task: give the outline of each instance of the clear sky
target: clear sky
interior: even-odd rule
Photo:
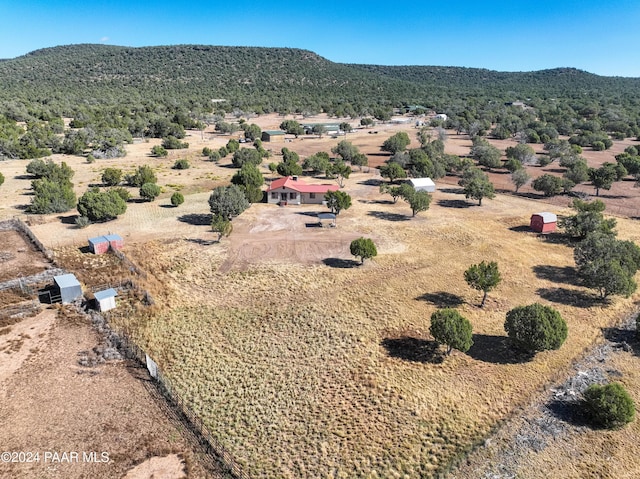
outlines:
[[[284,47],[308,49],[334,62],[394,65],[430,65],[475,67],[501,71],[528,71],[559,67],[573,67],[602,75],[640,77],[640,0],[485,0],[359,1],[299,1],[241,2],[212,0],[188,2],[157,0],[153,2],[134,0],[0,0],[0,58],[13,58],[41,48],[78,43],[101,43],[133,47],[181,44]]]

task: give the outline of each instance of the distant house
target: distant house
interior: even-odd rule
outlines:
[[[324,199],[324,195],[329,191],[336,191],[339,189],[338,185],[328,184],[316,185],[307,183],[301,180],[296,176],[290,176],[281,178],[272,182],[267,190],[267,201],[271,204],[290,205],[311,204],[321,204]]]
[[[283,142],[285,138],[285,132],[280,130],[266,130],[262,131],[261,140],[264,142]]]
[[[65,275],[54,276],[54,296],[59,296],[62,304],[69,304],[82,297],[83,294],[81,284],[73,274],[63,274]]]
[[[448,118],[449,117],[445,114],[437,114],[432,118],[435,120],[439,120],[446,121]]]
[[[94,295],[97,309],[102,312],[110,310],[116,308],[115,297],[117,293],[114,288],[110,288],[105,290],[95,292]]]
[[[409,184],[417,191],[426,191],[430,193],[435,192],[436,186],[434,182],[429,178],[413,178],[409,180]]]
[[[319,123],[315,124],[306,124],[300,125],[303,127],[305,134],[313,134],[313,130],[315,126],[323,126],[325,129],[325,134],[330,135],[336,135],[340,133],[340,127],[339,123]]]
[[[530,228],[534,231],[540,233],[547,233],[555,231],[557,223],[557,215],[553,213],[547,212],[543,212],[531,215]]]
[[[107,235],[101,236],[88,239],[89,248],[92,253],[97,254],[102,254],[107,252],[109,248],[121,250],[124,244],[122,237],[116,234],[109,234]]]

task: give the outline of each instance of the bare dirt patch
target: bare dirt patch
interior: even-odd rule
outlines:
[[[122,479],[182,479],[187,477],[185,473],[185,465],[182,459],[177,454],[172,454],[164,457],[155,457],[151,458],[129,471]]]
[[[25,277],[40,272],[51,265],[42,254],[36,250],[34,246],[28,241],[18,232],[14,230],[9,230],[5,231],[0,231],[0,283],[22,276]]]
[[[16,478],[111,478],[123,476],[128,470],[151,457],[174,453],[180,453],[189,459],[189,477],[210,477],[208,472],[199,465],[188,441],[180,430],[179,426],[167,413],[153,388],[147,386],[149,380],[145,371],[125,362],[114,362],[95,367],[82,367],[78,362],[79,353],[93,348],[99,342],[96,334],[83,317],[60,310],[57,318],[54,311],[48,310],[42,315],[12,327],[17,335],[22,327],[33,337],[22,342],[19,349],[2,352],[2,380],[3,400],[0,405],[0,417],[4,418],[0,438],[4,450],[40,452],[39,461],[30,463],[0,463],[0,476]],[[46,451],[59,453],[72,451],[79,452],[80,461],[55,462],[52,455],[47,463],[44,455]],[[82,460],[83,452],[96,452],[100,461],[108,455],[108,462],[87,462]],[[22,366],[18,368],[12,366],[21,358]],[[25,359],[22,354],[28,350],[32,353]]]

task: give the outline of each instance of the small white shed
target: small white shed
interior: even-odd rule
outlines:
[[[102,312],[110,310],[116,308],[115,297],[117,293],[114,288],[110,288],[105,290],[96,292],[94,294],[96,302],[97,309]]]
[[[429,178],[414,178],[409,180],[409,182],[413,188],[417,191],[426,191],[432,193],[436,191],[436,186],[434,182]]]

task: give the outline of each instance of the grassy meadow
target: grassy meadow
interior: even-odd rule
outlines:
[[[460,196],[438,190],[431,209],[412,220],[398,220],[409,213],[405,204],[354,200],[354,206],[340,215],[339,228],[370,236],[379,246],[379,255],[361,267],[341,267],[268,260],[245,268],[219,273],[217,268],[225,261],[228,244],[204,245],[185,240],[153,241],[130,254],[155,281],[149,288],[156,299],[154,313],[126,319],[114,316],[113,321],[127,327],[251,477],[262,478],[392,478],[436,476],[553,380],[601,337],[601,327],[613,324],[632,309],[634,298],[615,298],[607,306],[595,300],[591,292],[577,285],[573,273],[573,248],[554,237],[544,238],[526,231],[530,215],[544,205],[504,194],[482,206],[459,207]],[[531,360],[510,350],[503,327],[506,312],[516,306],[538,301],[556,307],[569,324],[569,338],[560,350],[539,353]],[[466,355],[455,351],[445,358],[428,333],[431,313],[444,305],[457,307],[474,325],[474,345]],[[481,260],[497,260],[503,280],[480,310],[481,293],[467,287],[462,271]],[[618,219],[619,238],[639,240],[640,233],[630,220]],[[272,205],[255,205],[240,218],[251,222]]]

